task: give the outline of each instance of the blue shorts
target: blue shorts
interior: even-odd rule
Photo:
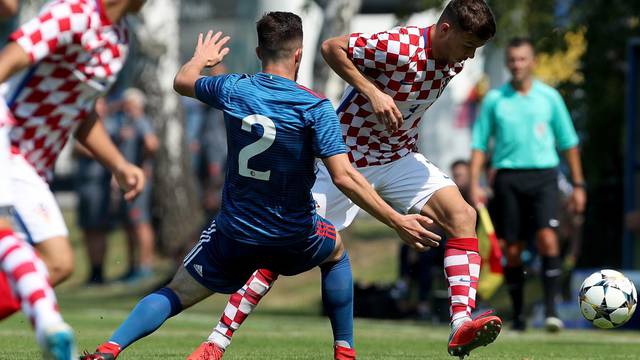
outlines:
[[[241,242],[227,237],[216,231],[216,223],[214,219],[209,228],[202,232],[199,243],[186,255],[183,263],[186,270],[202,285],[214,292],[230,294],[235,292],[243,286],[255,270],[264,268],[286,276],[295,275],[309,270],[319,265],[332,254],[335,248],[336,235],[335,228],[330,222],[317,215],[316,231],[306,238],[301,238],[299,242],[287,245],[263,245]]]

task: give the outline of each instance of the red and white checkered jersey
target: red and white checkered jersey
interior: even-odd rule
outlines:
[[[115,81],[117,74],[124,64],[128,47],[128,35],[125,21],[113,25],[106,16],[101,0],[56,0],[46,4],[39,15],[19,27],[9,38],[23,48],[29,56],[33,65],[20,77],[12,80],[12,87],[7,98],[9,107],[15,119],[15,124],[11,131],[12,151],[23,155],[42,177],[49,180],[57,156],[78,124],[92,112],[96,98],[105,93]]]
[[[344,139],[350,150],[349,157],[356,167],[382,165],[401,158],[416,149],[419,122],[426,110],[435,102],[451,79],[462,70],[463,63],[443,63],[435,61],[431,54],[430,27],[422,28],[406,26],[375,34],[353,33],[349,39],[348,56],[361,72],[387,94],[393,97],[404,118],[404,124],[396,131],[391,134],[377,118],[367,98],[351,87],[347,88],[337,110],[341,122]]]
[[[4,96],[8,88],[7,84],[0,84],[0,128],[4,126],[11,125],[15,122],[8,108],[4,99]]]

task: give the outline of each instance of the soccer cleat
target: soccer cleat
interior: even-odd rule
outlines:
[[[338,345],[334,345],[334,360],[355,360],[356,358],[355,350],[353,348],[349,348]]]
[[[86,352],[81,356],[80,356],[79,360],[115,360],[121,351],[120,346],[114,343],[107,342],[107,343],[102,344],[98,347],[94,353],[90,353]]]
[[[74,360],[77,356],[73,332],[70,326],[64,323],[61,323],[44,330],[41,345],[43,349],[43,355],[44,359],[53,360]]]
[[[217,360],[222,359],[223,354],[224,350],[216,344],[212,342],[206,341],[201,344],[186,360]]]
[[[550,316],[552,317],[547,317],[545,320],[545,327],[546,331],[553,333],[561,330],[564,328],[564,324],[562,320],[556,317]]]
[[[473,350],[478,347],[487,345],[493,342],[497,337],[501,330],[502,322],[499,317],[492,315],[492,311],[488,311],[471,320],[465,322],[453,329],[449,339],[448,348],[449,355],[458,356],[461,360]]]

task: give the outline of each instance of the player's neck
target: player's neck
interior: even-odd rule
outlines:
[[[102,2],[104,10],[106,14],[108,19],[114,24],[118,22],[126,15],[127,11],[128,3],[124,1],[118,1],[98,0]]]
[[[296,71],[289,66],[277,63],[263,64],[261,72],[274,75],[286,78],[293,81],[296,81]]]
[[[531,90],[533,83],[533,78],[529,77],[528,78],[518,81],[514,79],[512,79],[510,83],[511,83],[512,88],[517,92],[522,94],[526,94]]]

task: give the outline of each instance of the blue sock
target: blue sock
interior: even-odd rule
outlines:
[[[177,314],[183,309],[179,299],[173,290],[165,287],[143,298],[134,308],[128,317],[113,334],[109,341],[118,344],[123,349],[139,339],[151,333],[161,326],[167,319]]]
[[[348,254],[345,249],[344,255],[338,262],[325,264],[321,265],[322,281],[322,298],[324,307],[326,312],[330,318],[334,337],[334,342],[347,342],[352,349],[354,347],[353,334],[353,282],[351,268]]]

